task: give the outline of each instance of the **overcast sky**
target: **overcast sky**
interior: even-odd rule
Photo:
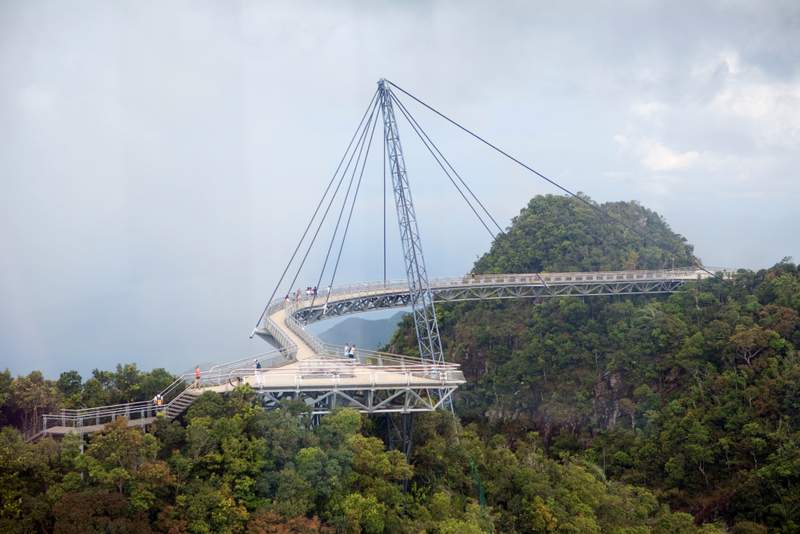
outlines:
[[[800,262],[800,3],[760,2],[474,2],[464,1],[248,2],[244,1],[104,2],[4,0],[0,5],[0,367],[21,375],[40,368],[49,379],[74,368],[87,378],[93,368],[112,369],[118,362],[182,372],[201,362],[224,362],[267,350],[265,342],[248,338],[381,78],[387,78],[572,191],[582,191],[599,202],[636,200],[663,215],[674,230],[688,238],[706,265],[756,269],[772,266],[788,255]],[[430,276],[464,274],[492,240],[402,121],[399,126]],[[401,98],[496,219],[505,227],[532,196],[560,191],[497,156],[400,94]],[[336,283],[382,279],[383,219],[381,145],[375,142]],[[389,213],[389,278],[404,277],[395,214]],[[328,242],[312,252],[295,286],[316,285]]]

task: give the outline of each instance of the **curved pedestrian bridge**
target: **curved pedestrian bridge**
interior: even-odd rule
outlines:
[[[422,361],[418,358],[359,349],[353,358],[344,358],[344,347],[324,343],[306,328],[307,324],[326,319],[375,310],[410,306],[408,282],[399,280],[340,285],[315,295],[287,300],[282,298],[271,302],[256,333],[272,336],[280,349],[215,366],[197,381],[193,374],[183,375],[161,393],[166,403],[160,407],[144,402],[77,410],[63,410],[58,414],[45,414],[39,432],[27,438],[29,442],[45,435],[60,436],[68,432],[87,434],[103,429],[104,424],[120,416],[126,417],[129,425],[146,426],[159,417],[176,418],[186,411],[196,397],[206,390],[224,393],[246,383],[262,396],[264,407],[275,407],[285,400],[300,399],[308,404],[315,418],[339,406],[350,407],[364,413],[410,413],[435,410],[466,380],[457,364]],[[682,284],[711,276],[707,271],[668,270],[579,273],[543,273],[429,278],[429,287],[435,302],[515,298],[546,298],[562,296],[623,295],[668,293],[676,291]],[[261,361],[262,369],[255,369],[256,360]],[[733,271],[724,271],[723,276],[730,277]]]
[[[590,272],[503,274],[430,278],[428,283],[434,302],[520,298],[548,298],[566,296],[626,295],[671,293],[687,282],[711,277],[709,270],[686,269]],[[406,280],[368,282],[335,286],[329,292],[324,289],[314,296],[303,295],[298,299],[291,299],[287,307],[285,299],[273,301],[268,308],[268,314],[272,320],[276,320],[275,313],[284,307],[300,322],[307,324],[326,319],[375,310],[410,306],[409,286]],[[719,269],[723,277],[731,277],[734,271]]]

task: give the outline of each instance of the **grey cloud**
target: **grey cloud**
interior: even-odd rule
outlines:
[[[200,361],[226,361],[267,348],[247,338],[381,77],[387,77],[546,174],[601,201],[637,199],[665,216],[675,229],[691,239],[707,263],[759,268],[800,252],[774,228],[797,226],[797,114],[799,10],[794,2],[608,2],[347,2],[171,2],[11,2],[0,3],[0,363],[21,374],[40,367],[50,378],[75,367],[83,374],[123,362],[181,371]],[[434,276],[465,272],[490,241],[405,125],[401,126],[429,270]],[[534,194],[558,193],[404,99],[503,227]],[[382,166],[374,160],[336,280],[355,281],[382,277],[382,216],[372,211],[380,206]],[[394,214],[388,214],[390,276],[403,277]],[[325,252],[314,250],[295,285],[315,284]],[[655,147],[663,157],[698,154],[654,170],[642,163]],[[635,110],[656,103],[649,117]],[[623,150],[615,135],[629,140]]]

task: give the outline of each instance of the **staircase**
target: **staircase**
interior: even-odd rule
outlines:
[[[202,389],[187,389],[167,405],[165,412],[165,416],[170,420],[173,420],[186,411],[198,396],[202,394]]]

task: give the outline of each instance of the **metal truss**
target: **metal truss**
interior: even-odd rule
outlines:
[[[411,297],[406,288],[403,293],[395,294],[387,294],[347,300],[333,301],[329,301],[326,309],[318,307],[312,308],[300,308],[294,316],[297,320],[303,324],[315,322],[321,320],[352,314],[391,308],[403,308],[411,305]]]
[[[392,388],[368,387],[364,389],[346,389],[333,386],[307,386],[291,388],[267,388],[257,390],[264,407],[269,409],[278,407],[283,402],[290,400],[302,400],[312,408],[312,417],[328,414],[337,407],[346,407],[367,414],[392,414],[397,413],[408,414],[433,411],[442,406],[451,396],[458,386],[456,385],[432,388],[422,388],[411,385],[406,387]]]
[[[505,285],[440,289],[434,293],[435,302],[446,302],[476,300],[559,297],[568,296],[632,295],[640,295],[676,292],[684,282],[683,280],[663,280],[659,281],[601,282],[543,286],[519,285]]]
[[[619,271],[621,272],[489,275],[471,277],[446,277],[429,279],[430,293],[435,303],[499,299],[546,298],[570,296],[637,295],[675,293],[683,284],[706,276],[693,271]],[[310,301],[302,300],[292,305],[288,312],[304,324],[335,317],[381,309],[411,306],[411,299],[407,283],[403,281],[392,281],[345,285],[333,288],[324,309],[318,303],[310,308]]]
[[[388,450],[398,450],[405,455],[407,463],[411,464],[411,456],[413,437],[414,419],[415,413],[404,413],[396,415],[386,413]],[[403,494],[407,494],[408,483],[408,479],[403,479]]]
[[[394,190],[394,194],[408,283],[408,289],[421,358],[438,363],[444,360],[435,312],[433,297],[429,286],[416,217],[406,172],[404,159],[392,103],[392,94],[387,80],[382,79],[378,82],[387,152]]]

